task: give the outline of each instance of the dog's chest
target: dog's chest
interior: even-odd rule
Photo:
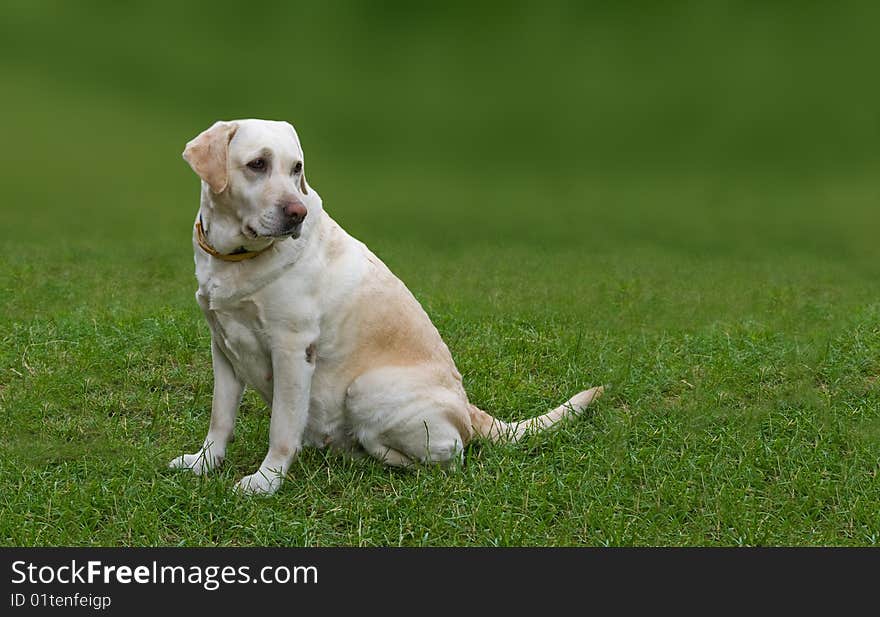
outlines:
[[[199,300],[212,332],[213,339],[232,365],[237,375],[244,381],[265,395],[270,393],[272,380],[269,329],[261,305],[252,298],[243,298],[237,301],[233,305],[220,308],[211,307],[210,299],[200,295]]]

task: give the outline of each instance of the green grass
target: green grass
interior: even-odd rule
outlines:
[[[880,153],[880,90],[872,71],[878,48],[876,5],[700,4],[581,10],[575,5],[424,9],[336,3],[271,12],[218,3],[201,12],[170,3],[148,7],[20,1],[0,8],[0,113],[5,120],[0,158],[0,545],[867,545],[880,543]],[[267,500],[233,495],[233,482],[256,468],[268,447],[268,410],[248,392],[225,467],[201,480],[164,468],[171,458],[200,444],[207,426],[212,385],[208,330],[195,303],[190,228],[197,204],[197,181],[179,155],[186,141],[217,118],[280,117],[295,122],[306,147],[309,179],[339,222],[386,261],[421,300],[453,352],[472,401],[506,419],[535,415],[590,385],[611,384],[609,392],[580,420],[515,446],[472,445],[458,471],[422,468],[404,473],[330,452],[304,451],[278,495]]]

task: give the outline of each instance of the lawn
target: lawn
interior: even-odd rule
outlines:
[[[700,4],[582,9],[568,4],[498,8],[443,4],[442,10],[338,2],[270,11],[217,2],[202,10],[164,1],[140,6],[19,1],[0,8],[0,113],[4,119],[0,200],[0,545],[37,545],[873,545],[880,541],[880,86],[871,75],[880,50],[877,5]],[[269,410],[248,391],[224,468],[205,480],[165,469],[168,460],[199,445],[208,425],[212,384],[209,331],[196,304],[190,236],[199,182],[179,156],[185,142],[218,118],[284,118],[296,124],[306,151],[309,179],[338,223],[373,249],[414,292],[448,342],[473,403],[505,419],[537,415],[590,385],[609,384],[608,393],[578,421],[517,445],[472,444],[462,468],[398,471],[331,452],[304,450],[279,493],[265,500],[232,494],[233,482],[254,470],[267,450]]]

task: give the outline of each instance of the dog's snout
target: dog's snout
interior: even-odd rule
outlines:
[[[293,223],[298,224],[302,222],[306,218],[307,212],[306,208],[300,201],[292,200],[284,201],[279,204],[285,216],[289,218]]]

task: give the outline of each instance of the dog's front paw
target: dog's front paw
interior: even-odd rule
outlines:
[[[268,496],[274,494],[282,484],[283,477],[276,471],[260,468],[255,473],[241,479],[236,485],[235,490],[240,493],[248,495],[257,495]]]
[[[197,475],[202,475],[208,473],[219,465],[222,461],[222,456],[212,455],[210,451],[202,450],[193,454],[185,454],[175,458],[169,464],[169,468],[180,469],[188,469]]]

